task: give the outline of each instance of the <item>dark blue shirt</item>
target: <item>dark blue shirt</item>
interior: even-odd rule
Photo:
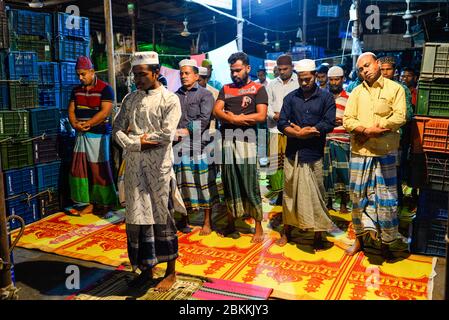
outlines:
[[[284,129],[290,126],[290,122],[302,127],[315,127],[321,134],[320,136],[307,139],[302,139],[287,137],[286,157],[294,161],[296,154],[299,154],[299,161],[306,163],[314,162],[320,160],[324,155],[324,149],[326,141],[326,134],[332,131],[335,126],[336,114],[336,107],[334,98],[332,94],[317,87],[311,97],[305,100],[302,89],[295,90],[288,94],[284,99],[277,127],[280,132],[284,133]]]

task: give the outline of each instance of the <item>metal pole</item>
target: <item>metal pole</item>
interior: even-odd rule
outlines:
[[[303,45],[306,45],[307,39],[307,35],[306,37],[307,31],[307,0],[303,0],[303,35]]]
[[[112,21],[112,13],[111,0],[104,0],[104,8],[106,33],[106,45],[108,65],[108,81],[112,88],[115,93],[116,93],[115,69],[114,54],[113,28]],[[117,105],[116,94],[114,95],[114,100],[113,105],[114,107]]]
[[[238,21],[237,22],[237,46],[239,51],[243,51],[243,22],[244,21],[240,20]],[[242,0],[237,0],[237,18],[242,19],[243,19],[242,8]]]
[[[359,0],[353,0],[353,3],[355,7],[355,9],[357,13],[357,19],[354,21],[352,29],[352,33],[353,43],[355,42],[353,41],[358,41],[360,35],[359,34],[359,22],[360,24],[358,12],[359,6]],[[353,57],[353,69],[356,69],[356,67],[358,55],[354,54]]]
[[[4,195],[3,174],[4,173],[0,172],[0,258],[3,262],[10,263],[9,244],[7,232],[5,199]],[[0,265],[0,289],[5,288],[11,285],[12,283],[10,265],[6,264],[7,265]]]

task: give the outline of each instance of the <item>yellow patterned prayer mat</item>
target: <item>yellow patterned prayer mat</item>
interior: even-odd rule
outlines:
[[[101,218],[92,214],[87,214],[80,217],[68,215],[62,212],[51,215],[39,221],[26,226],[24,233],[20,239],[17,246],[30,249],[37,249],[48,252],[56,253],[55,251],[65,246],[70,245],[105,228],[109,227],[112,224],[116,224],[124,221],[124,210],[120,210],[111,215],[107,218]],[[15,230],[12,234],[12,239],[18,235],[19,230]]]
[[[344,251],[352,242],[355,236],[350,223],[350,214],[341,214],[331,211],[332,218],[336,223],[336,229],[327,237],[328,241],[325,251],[313,252],[311,245],[313,233],[294,231],[292,242],[280,248],[274,241],[279,238],[279,233],[268,227],[270,221],[281,213],[281,208],[264,204],[264,220],[265,240],[259,244],[251,243],[252,236],[249,231],[254,225],[252,219],[240,220],[237,226],[240,235],[238,239],[223,237],[214,232],[207,236],[199,236],[200,227],[194,227],[192,232],[188,234],[179,233],[179,257],[177,261],[177,271],[189,275],[221,279],[251,284],[274,289],[273,296],[280,298],[298,299],[341,300],[378,299],[401,299],[422,300],[431,299],[434,272],[435,258],[415,255],[406,255],[392,263],[385,262],[377,255],[360,253],[353,257],[346,256]],[[126,245],[125,224],[118,219],[107,221],[87,215],[80,218],[58,214],[28,226],[26,236],[20,240],[19,246],[50,251],[62,255],[117,266],[123,263],[128,263]],[[49,230],[66,230],[52,235]],[[164,269],[165,264],[159,266]]]

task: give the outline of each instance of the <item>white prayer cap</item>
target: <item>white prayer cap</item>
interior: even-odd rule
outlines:
[[[298,62],[297,62],[295,66],[295,70],[298,72],[308,72],[315,71],[316,69],[315,61],[310,59],[303,59]]]
[[[343,77],[344,75],[344,71],[341,67],[337,66],[334,66],[330,68],[327,75],[329,77]]]
[[[190,59],[184,59],[179,62],[179,68],[182,68],[184,66],[190,66],[198,68],[196,60]]]
[[[207,76],[208,74],[208,68],[204,67],[200,67],[202,66],[198,67],[199,71],[199,75],[202,76]]]
[[[149,51],[145,52],[137,52],[132,55],[131,62],[131,67],[138,65],[155,65],[159,64],[159,60],[158,55],[156,52],[152,51]]]

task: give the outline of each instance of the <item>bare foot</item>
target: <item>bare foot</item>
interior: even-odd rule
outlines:
[[[158,284],[155,288],[155,291],[166,292],[164,291],[169,291],[176,281],[176,277],[175,273],[172,273],[167,276],[160,282]]]
[[[263,229],[261,223],[256,221],[255,233],[251,241],[251,243],[259,243],[263,241],[264,239]]]
[[[359,240],[357,239],[356,239],[353,245],[347,249],[345,251],[346,254],[350,256],[353,256],[360,251],[362,251],[362,246]]]
[[[289,241],[288,237],[284,234],[285,235],[282,235],[280,239],[278,239],[275,243],[281,247],[285,246]]]
[[[91,204],[90,204],[84,208],[80,211],[79,210],[80,215],[82,215],[89,214],[93,212],[94,206]]]
[[[208,225],[204,224],[199,234],[201,236],[206,236],[210,234],[211,234],[212,230],[210,225]]]

